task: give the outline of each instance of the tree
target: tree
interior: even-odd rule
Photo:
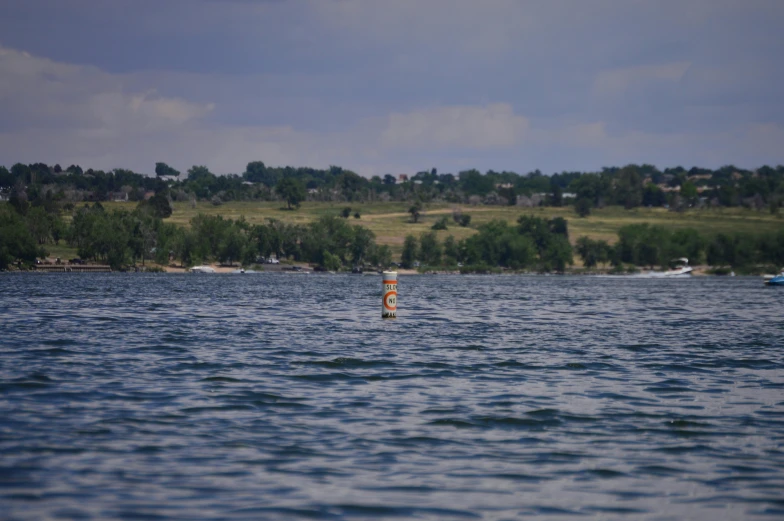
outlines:
[[[22,217],[5,204],[0,209],[0,270],[8,269],[9,265],[18,260],[28,265],[32,264],[38,256],[44,256],[45,252],[39,247],[27,228]]]
[[[414,223],[417,223],[422,211],[422,207],[421,202],[417,201],[409,208],[408,213],[410,213],[412,217]]]
[[[167,164],[162,162],[156,162],[155,166],[155,170],[156,176],[160,177],[167,176],[172,176],[177,177],[181,174],[179,171],[171,167]]]
[[[559,272],[563,272],[567,265],[573,264],[573,252],[568,240],[564,235],[554,235],[553,240],[549,242],[547,248],[541,255],[541,259],[544,269],[549,271],[554,270]]]
[[[137,208],[142,209],[149,209],[154,216],[162,219],[170,217],[172,214],[172,209],[168,199],[163,193],[157,193],[148,200],[142,201],[138,204]]]
[[[250,182],[257,183],[262,183],[271,187],[275,185],[278,179],[274,173],[268,170],[262,161],[252,161],[247,164],[245,173],[243,174],[243,178]]]
[[[51,222],[43,207],[32,207],[26,216],[27,224],[31,234],[38,244],[45,244],[51,236]]]
[[[326,250],[325,249],[322,253],[323,260],[321,266],[325,269],[329,271],[336,271],[340,270],[342,264],[341,260],[338,256],[333,254]]]
[[[242,258],[244,252],[247,247],[247,240],[245,235],[236,223],[233,223],[225,229],[221,238],[221,245],[219,253],[219,261],[232,265],[234,260],[238,260]]]
[[[409,235],[405,237],[402,254],[401,255],[401,263],[404,268],[408,269],[412,268],[418,256],[418,246],[416,237],[412,235]]]
[[[421,260],[426,264],[432,266],[440,265],[442,252],[440,244],[438,242],[435,232],[430,232],[428,233],[423,233],[420,237],[420,249],[419,249]]]
[[[441,218],[436,221],[432,227],[433,230],[447,230],[448,223],[448,219],[447,216],[442,216]]]
[[[389,266],[392,262],[392,255],[391,250],[388,245],[380,245],[372,248],[369,256],[369,260],[372,265],[377,266],[383,269]]]
[[[690,181],[686,181],[681,185],[681,189],[680,194],[688,203],[690,206],[696,202],[698,195],[697,187]]]
[[[290,177],[284,177],[279,181],[275,187],[276,193],[286,201],[290,211],[294,207],[299,207],[301,202],[305,200],[306,196],[305,188],[302,183],[295,179]]]
[[[493,179],[488,175],[483,175],[476,169],[459,172],[459,182],[463,191],[468,195],[485,195],[493,191],[494,187]]]
[[[356,265],[361,266],[364,262],[365,258],[370,252],[374,244],[375,238],[375,234],[370,230],[361,226],[353,226],[353,237],[350,248],[353,262]]]
[[[594,267],[599,263],[606,263],[609,259],[609,253],[610,247],[604,240],[593,240],[584,236],[577,239],[576,249],[578,254],[581,258],[585,267],[590,268]]]
[[[618,172],[615,185],[615,199],[617,204],[621,204],[628,209],[639,206],[642,201],[642,194],[643,190],[642,183],[642,179],[635,165],[628,165]]]
[[[554,178],[553,180],[552,178],[550,192],[551,190],[550,199],[550,205],[558,207],[562,206],[563,200],[563,190],[561,186],[557,182]]]
[[[443,248],[443,252],[444,260],[446,264],[453,265],[457,263],[458,256],[459,254],[457,244],[453,235],[448,235],[444,241]]]
[[[649,182],[645,187],[642,200],[642,204],[646,206],[652,206],[659,207],[666,204],[666,196],[659,186]]]
[[[579,217],[587,217],[591,212],[591,201],[587,198],[582,197],[578,197],[575,202],[575,210]]]

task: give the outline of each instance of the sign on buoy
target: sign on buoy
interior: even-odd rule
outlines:
[[[397,272],[385,272],[382,273],[383,279],[382,318],[396,318],[397,298]]]

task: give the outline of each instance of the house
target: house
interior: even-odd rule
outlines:
[[[408,180],[409,179],[407,174],[399,174],[397,180],[398,184],[399,183],[407,182]]]

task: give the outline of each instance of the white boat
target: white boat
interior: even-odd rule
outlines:
[[[195,266],[190,269],[191,274],[192,273],[215,273],[215,269],[209,266],[203,265],[199,266]]]
[[[694,269],[688,265],[688,258],[680,258],[675,261],[675,266],[671,269],[664,272],[663,273],[664,276],[674,276],[689,275]]]

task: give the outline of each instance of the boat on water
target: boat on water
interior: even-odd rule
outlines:
[[[772,286],[784,286],[784,269],[782,269],[781,273],[777,275],[764,275],[764,284]]]
[[[665,276],[675,276],[690,275],[693,269],[688,263],[688,259],[684,257],[674,260],[674,267],[662,273]]]
[[[190,267],[190,272],[193,273],[216,273],[215,269],[209,266],[203,265],[199,266],[195,266],[191,268]]]

